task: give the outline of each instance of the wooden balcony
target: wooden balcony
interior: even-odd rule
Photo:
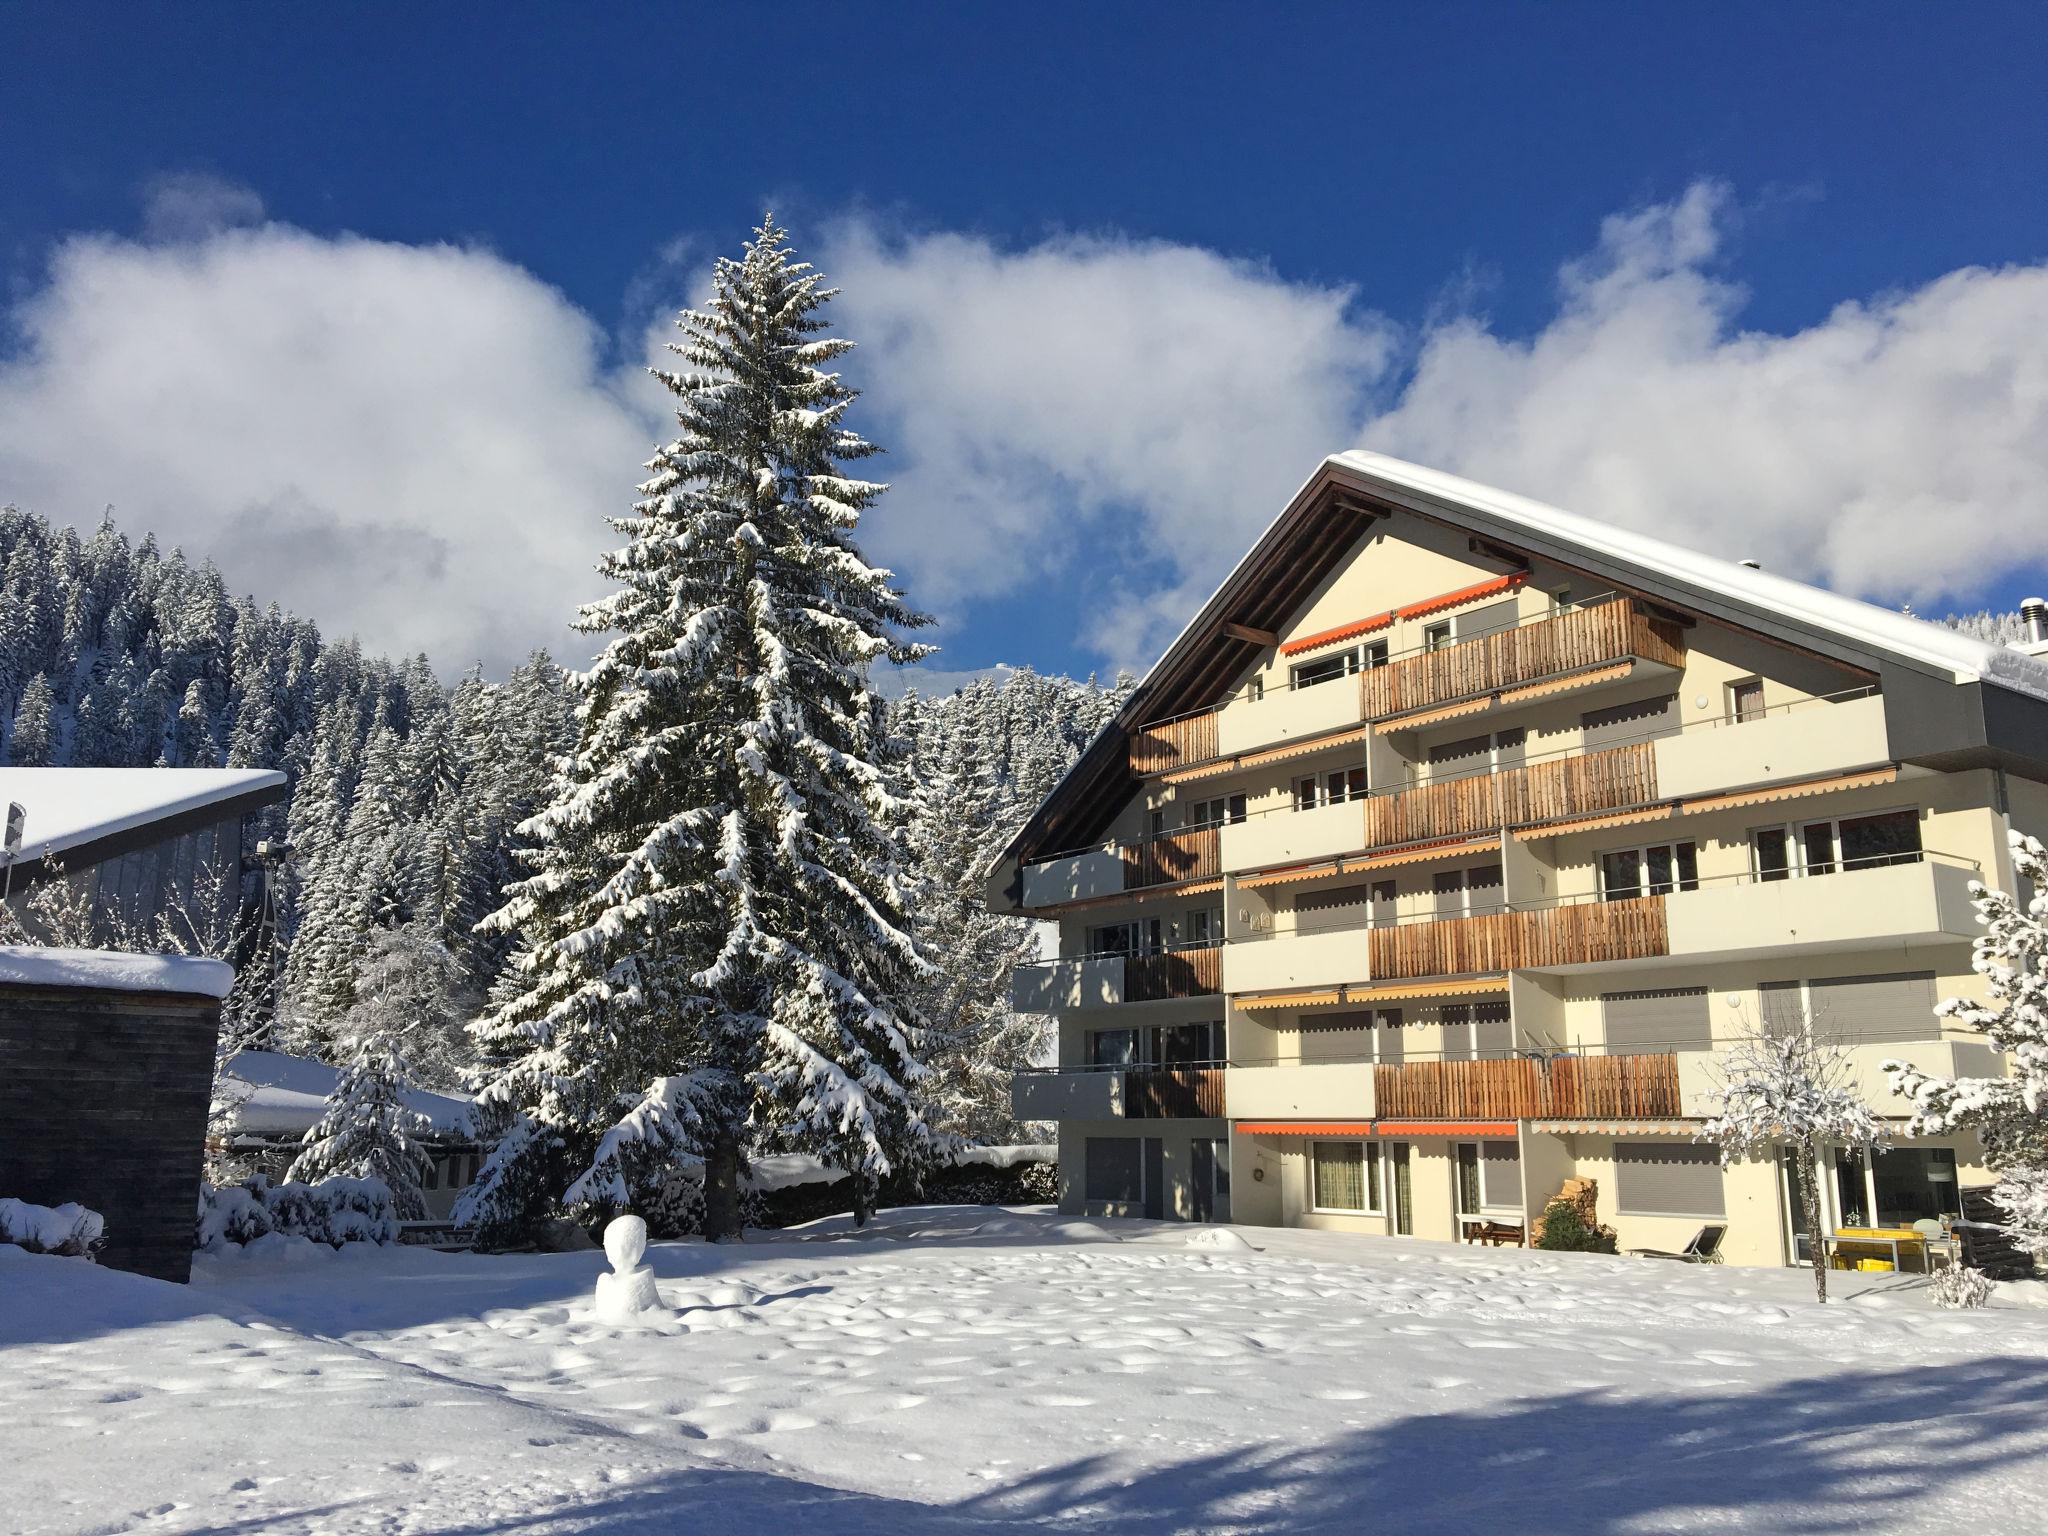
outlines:
[[[1213,826],[1183,830],[1118,847],[1123,863],[1123,890],[1128,891],[1194,880],[1214,878],[1220,875],[1220,828]]]
[[[1375,720],[1621,660],[1636,659],[1682,668],[1685,657],[1684,631],[1675,623],[1651,617],[1635,599],[1617,599],[1469,640],[1360,673],[1361,718]]]
[[[1123,1001],[1130,1002],[1158,1001],[1220,994],[1223,946],[1210,945],[1169,950],[1161,953],[1125,956]]]
[[[1643,805],[1658,798],[1654,744],[1644,742],[1431,784],[1366,800],[1364,846],[1371,847],[1494,831],[1505,827]]]
[[[1160,1067],[1132,1070],[1125,1073],[1124,1117],[1143,1119],[1187,1118],[1224,1118],[1226,1113],[1225,1069],[1219,1066],[1203,1067]]]
[[[1676,1054],[1559,1057],[1546,1061],[1515,1059],[1408,1063],[1375,1067],[1374,1114],[1387,1119],[1506,1120],[1537,1119],[1669,1119],[1682,1114]]]
[[[1140,777],[1158,774],[1218,757],[1218,712],[1212,710],[1138,728],[1129,738],[1129,758],[1131,773]]]
[[[1664,895],[1654,895],[1625,900],[1581,902],[1531,910],[1509,911],[1381,927],[1368,932],[1368,974],[1375,981],[1556,967],[1656,957],[1669,954]]]

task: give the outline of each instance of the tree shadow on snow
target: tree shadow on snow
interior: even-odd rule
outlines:
[[[1440,1536],[1511,1531],[1521,1536],[1616,1536],[1677,1527],[1820,1533],[1948,1526],[1955,1511],[1997,1509],[2001,1528],[2025,1529],[2040,1510],[2016,1506],[2013,1496],[2048,1483],[2048,1362],[2001,1358],[1949,1366],[1845,1373],[1775,1384],[1765,1390],[1631,1397],[1591,1392],[1532,1399],[1503,1411],[1419,1413],[1381,1425],[1328,1435],[1333,1406],[1303,1401],[1298,1422],[1251,1425],[1274,1436],[1266,1445],[1180,1461],[1131,1476],[1107,1457],[1066,1464],[959,1502],[938,1505],[829,1489],[760,1473],[707,1469],[598,1493],[572,1507],[552,1507],[462,1529],[462,1536],[516,1536],[522,1532],[685,1533],[753,1530],[860,1536],[956,1536],[993,1530],[1116,1531],[1152,1536],[1195,1531],[1263,1536],[1324,1531]],[[1958,1488],[1977,1479],[1997,1479],[2001,1488]]]

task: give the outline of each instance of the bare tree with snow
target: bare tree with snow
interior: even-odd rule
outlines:
[[[1701,1138],[1716,1143],[1724,1166],[1739,1160],[1767,1158],[1780,1150],[1796,1171],[1805,1228],[1813,1242],[1812,1263],[1817,1301],[1827,1301],[1827,1266],[1820,1196],[1825,1156],[1836,1146],[1882,1145],[1886,1131],[1859,1091],[1847,1050],[1817,1034],[1811,1020],[1760,1030],[1736,1044],[1721,1063],[1715,1114],[1702,1126]]]

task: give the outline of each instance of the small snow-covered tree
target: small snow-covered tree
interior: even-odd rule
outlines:
[[[8,744],[8,759],[15,766],[31,767],[46,766],[52,762],[56,744],[53,716],[53,693],[47,675],[38,672],[27,684],[13,718]]]
[[[1698,1134],[1718,1146],[1723,1167],[1735,1161],[1767,1157],[1780,1148],[1796,1172],[1806,1231],[1814,1237],[1813,1269],[1817,1301],[1827,1301],[1827,1258],[1820,1237],[1823,1232],[1820,1195],[1824,1155],[1834,1146],[1881,1146],[1887,1137],[1884,1128],[1860,1094],[1847,1050],[1818,1036],[1811,1020],[1774,1026],[1741,1040],[1722,1059],[1714,1112]]]
[[[1883,1064],[1893,1089],[1914,1104],[1911,1135],[1944,1135],[1973,1130],[1981,1139],[1989,1166],[2001,1176],[1992,1196],[2007,1214],[2006,1231],[2040,1260],[2048,1263],[2048,851],[2036,838],[2013,831],[2009,844],[2014,870],[2030,894],[2024,905],[2009,894],[1972,881],[1970,889],[1983,932],[1973,946],[1972,969],[1984,979],[1991,1001],[1951,998],[1938,1005],[1937,1014],[1983,1033],[2009,1064],[2010,1075],[1996,1078],[1944,1078],[1897,1060]]]
[[[704,1158],[707,1236],[738,1235],[738,1174],[749,1143],[812,1152],[848,1172],[862,1213],[884,1175],[914,1167],[930,1137],[915,1095],[913,985],[929,971],[909,931],[900,831],[909,809],[892,789],[871,666],[924,654],[896,633],[924,621],[855,547],[853,531],[885,488],[847,473],[876,450],[842,423],[855,394],[828,366],[852,344],[823,336],[818,310],[833,295],[769,220],[737,259],[719,262],[708,307],[680,316],[679,370],[656,374],[676,398],[679,436],[654,459],[632,516],[612,520],[627,542],[602,565],[617,590],[582,612],[580,628],[612,637],[580,685],[579,730],[544,809],[521,827],[538,845],[486,931],[520,935],[514,978],[478,1031],[483,1052],[506,1063],[485,1096],[521,1129],[515,1152],[565,1160],[580,1171],[554,1197],[570,1207],[629,1206],[666,1162]],[[542,1185],[503,1154],[490,1162],[461,1212],[485,1226],[506,1220],[505,1204]]]
[[[429,1121],[404,1103],[411,1076],[391,1020],[381,1014],[374,999],[367,999],[351,1011],[350,1058],[328,1096],[322,1119],[306,1132],[302,1150],[288,1171],[288,1179],[312,1184],[333,1176],[379,1180],[390,1192],[400,1219],[418,1220],[426,1215],[421,1185],[431,1163],[420,1138],[431,1129]]]

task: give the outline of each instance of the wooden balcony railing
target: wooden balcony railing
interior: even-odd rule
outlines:
[[[1669,952],[1664,897],[1653,895],[1625,900],[1583,902],[1525,911],[1505,911],[1459,918],[1399,924],[1368,931],[1368,973],[1374,980],[1415,978],[1614,961],[1662,956]]]
[[[1136,843],[1118,845],[1123,862],[1123,889],[1128,891],[1192,880],[1214,878],[1220,874],[1220,829],[1213,826],[1182,830]]]
[[[1685,656],[1684,631],[1675,623],[1650,617],[1634,599],[1617,599],[1458,643],[1360,673],[1362,719],[1372,720],[1470,697],[1607,662],[1633,658],[1682,667]]]
[[[1211,759],[1218,755],[1217,711],[1212,710],[1138,728],[1129,738],[1129,759],[1131,772],[1140,778]]]
[[[1365,846],[1371,847],[1496,830],[1504,827],[1645,804],[1657,798],[1654,748],[1644,742],[1431,784],[1365,801]]]
[[[1553,1118],[1648,1119],[1674,1118],[1681,1113],[1676,1056],[1667,1052],[1635,1055],[1561,1057],[1546,1061],[1515,1059],[1408,1063],[1375,1067],[1375,1114],[1388,1119],[1512,1120]]]
[[[1226,1116],[1225,1073],[1221,1067],[1159,1067],[1128,1071],[1125,1082],[1124,1113],[1126,1118],[1143,1119],[1184,1118],[1222,1118]]]
[[[1155,1001],[1213,995],[1221,991],[1222,946],[1212,945],[1125,957],[1123,999],[1127,1002]]]

